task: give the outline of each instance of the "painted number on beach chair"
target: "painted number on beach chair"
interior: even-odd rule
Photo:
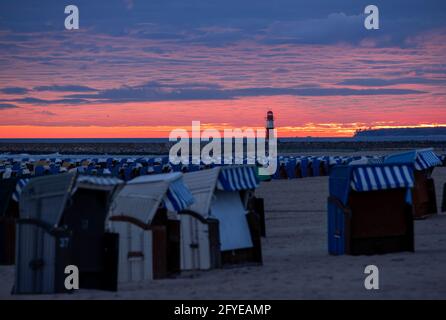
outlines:
[[[67,248],[69,245],[70,239],[65,237],[64,238],[60,238],[59,241],[59,247],[62,248]]]

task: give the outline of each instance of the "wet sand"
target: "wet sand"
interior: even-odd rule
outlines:
[[[316,177],[283,181],[263,182],[257,193],[265,198],[267,221],[267,238],[262,240],[264,265],[185,273],[175,279],[156,280],[141,284],[129,286],[118,292],[109,292],[86,290],[80,290],[72,294],[25,296],[11,296],[10,291],[13,284],[14,267],[0,266],[0,298],[5,299],[182,299],[379,299],[446,299],[446,214],[440,214],[429,219],[415,222],[415,253],[401,253],[376,256],[329,256],[327,252],[326,199],[328,195],[328,177]],[[380,290],[369,291],[364,288],[364,267],[370,264],[378,265],[380,272]],[[439,210],[441,206],[443,186],[446,181],[446,168],[436,168],[434,172]]]

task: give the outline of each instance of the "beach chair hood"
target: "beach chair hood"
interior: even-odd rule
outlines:
[[[259,182],[256,176],[255,170],[255,166],[229,166],[225,167],[221,167],[218,177],[217,189],[224,191],[234,191],[251,190],[257,188]]]
[[[400,188],[411,189],[414,185],[414,180],[413,167],[410,163],[398,164],[378,164],[358,165],[338,166],[334,168],[330,177],[329,186],[331,195],[336,197],[346,206],[351,191],[360,192],[365,192]],[[410,202],[410,197],[407,201]]]
[[[33,219],[42,221],[52,226],[57,226],[61,219],[66,203],[68,200],[75,184],[76,174],[67,173],[58,175],[41,177],[30,180],[22,190],[19,201],[20,215],[21,219]]]
[[[428,169],[433,167],[442,165],[442,161],[440,159],[435,153],[432,148],[416,150],[394,154],[388,156],[384,159],[384,163],[405,163],[405,162],[409,163],[413,163],[415,170],[420,171]]]
[[[215,218],[219,221],[220,247],[221,251],[233,250],[253,247],[248,224],[246,218],[246,210],[241,200],[239,192],[245,190],[251,190],[257,188],[258,182],[255,172],[255,166],[227,166],[189,173],[185,174],[185,181],[197,201],[189,209],[199,214],[205,218]]]
[[[256,189],[259,183],[255,172],[255,166],[229,166],[225,167],[217,167],[210,169],[187,173],[184,176],[184,180],[187,186],[192,193],[195,201],[189,209],[201,215],[205,218],[209,217],[212,201],[216,190],[231,192]]]
[[[117,195],[111,207],[110,213],[110,217],[117,216],[126,216],[134,218],[145,224],[150,225],[160,205],[164,205],[169,211],[174,212],[182,211],[190,206],[194,200],[192,195],[183,182],[181,173],[170,173],[165,174],[142,176],[129,181],[121,190]]]
[[[118,186],[123,184],[124,182],[120,179],[113,177],[102,177],[82,175],[79,175],[76,180],[75,189],[80,188],[97,190],[110,191],[114,190]]]

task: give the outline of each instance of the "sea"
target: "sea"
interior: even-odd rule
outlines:
[[[420,136],[371,136],[367,137],[363,136],[361,137],[299,137],[279,138],[277,142],[348,142],[389,142],[418,141],[442,141],[446,142],[446,135],[424,135]],[[44,138],[26,138],[4,139],[0,139],[0,143],[164,143],[169,142],[169,138],[50,138],[52,139]]]

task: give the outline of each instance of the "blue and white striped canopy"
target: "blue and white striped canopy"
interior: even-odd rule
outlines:
[[[368,158],[368,163],[371,164],[383,164],[384,162],[384,158],[382,157],[372,157]]]
[[[415,160],[415,169],[418,170],[424,170],[433,167],[442,165],[442,162],[438,156],[431,150],[422,150],[417,152],[417,156]]]
[[[113,177],[103,177],[97,176],[79,175],[77,178],[77,184],[87,184],[101,186],[115,186],[115,185],[123,183],[124,182],[120,179]]]
[[[15,191],[13,192],[12,199],[17,202],[19,201],[20,195],[24,187],[28,184],[29,180],[28,178],[24,179],[20,179],[17,183]]]
[[[182,179],[178,179],[178,180],[171,182],[167,191],[163,199],[164,204],[169,211],[179,212],[186,209],[194,203],[194,199],[192,194],[184,183]]]
[[[400,188],[412,188],[414,184],[414,177],[412,169],[406,165],[387,165],[385,166],[359,166],[353,169],[353,173],[351,183],[351,188],[356,191],[361,192],[380,190]]]
[[[255,172],[255,166],[228,166],[226,167],[222,167],[219,176],[218,175],[217,189],[225,191],[236,191],[254,189],[258,187],[259,182]]]
[[[434,153],[433,149],[424,149],[422,150],[416,150],[394,154],[388,156],[384,158],[384,163],[388,164],[395,163],[413,163],[415,170],[419,170],[417,171],[428,169],[437,166],[442,165],[442,163],[438,156]]]
[[[111,177],[101,177],[93,176],[79,175],[76,181],[77,185],[82,184],[93,185],[97,186],[110,187],[123,183],[123,181],[117,178]],[[21,179],[17,182],[16,189],[12,195],[12,199],[17,202],[19,201],[20,195],[23,189],[28,183],[31,180],[27,178],[25,179]],[[77,187],[73,189],[73,193],[77,188]]]

